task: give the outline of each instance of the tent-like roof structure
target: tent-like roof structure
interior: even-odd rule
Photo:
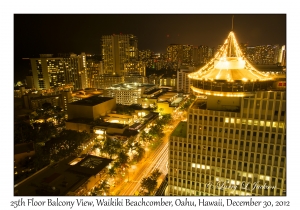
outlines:
[[[231,31],[228,36],[224,43],[216,54],[214,58],[198,71],[193,73],[189,74],[189,78],[195,80],[226,81],[230,82],[239,81],[248,82],[265,81],[272,80],[272,77],[255,69],[245,57],[238,44],[233,31]]]

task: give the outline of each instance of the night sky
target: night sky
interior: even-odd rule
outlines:
[[[149,49],[155,52],[166,52],[166,49],[169,44],[176,44],[205,45],[212,47],[222,44],[230,31],[232,27],[232,14],[220,15],[216,14],[212,15],[196,14],[14,14],[14,54],[15,74],[25,68],[21,58],[38,56],[39,54],[46,53],[52,54],[73,52],[77,54],[82,52],[96,54],[100,54],[100,40],[102,35],[123,34],[132,34],[138,37],[138,46],[139,50],[144,50]],[[239,43],[246,43],[250,46],[270,44],[286,44],[286,14],[251,15],[239,14],[234,14],[234,20],[233,30]]]

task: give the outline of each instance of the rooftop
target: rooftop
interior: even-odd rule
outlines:
[[[90,106],[94,106],[108,101],[113,99],[115,98],[107,97],[103,97],[93,96],[85,99],[79,100],[71,103],[69,104],[75,105]]]
[[[15,193],[17,190],[18,195],[25,196],[50,195],[61,196],[66,195],[69,191],[73,192],[79,188],[83,184],[91,177],[102,171],[112,160],[95,156],[88,155],[88,156],[84,158],[72,157],[68,157],[64,159],[57,163],[52,164],[39,171],[16,185],[15,188]]]
[[[259,81],[268,81],[273,79],[269,74],[259,71],[251,65],[251,64],[245,57],[238,44],[233,31],[231,31],[228,36],[224,43],[216,54],[214,58],[209,61],[206,65],[196,72],[189,74],[189,78],[194,80],[223,81],[231,82],[236,81],[250,82]]]
[[[91,176],[95,175],[104,169],[112,160],[95,156],[89,155],[76,164],[70,167],[68,170],[74,172],[85,175],[86,176]]]
[[[173,131],[171,135],[172,136],[180,137],[185,138],[187,137],[187,122],[185,121],[181,121]]]

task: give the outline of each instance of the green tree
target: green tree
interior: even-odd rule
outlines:
[[[109,137],[107,137],[104,142],[103,145],[102,151],[107,154],[110,158],[111,160],[113,156],[118,154],[120,151],[122,147],[122,146],[119,140],[116,140]]]
[[[135,151],[133,159],[133,161],[138,162],[144,157],[146,151],[145,150],[141,144],[137,142],[136,144]]]
[[[82,150],[82,145],[90,139],[90,135],[86,132],[79,132],[71,130],[63,130],[60,134],[60,135],[52,139],[46,143],[46,148],[47,148],[50,155],[52,161],[58,161],[61,159],[71,155],[74,154],[78,155]]]
[[[139,137],[140,141],[142,141],[144,143],[148,143],[152,141],[152,137],[147,133],[143,130],[140,135]]]
[[[103,195],[108,195],[110,191],[110,185],[109,185],[107,180],[103,180],[97,187],[95,187],[91,194],[92,196]]]
[[[117,173],[115,167],[111,167],[108,171],[108,175],[112,178],[116,177]]]
[[[153,195],[154,192],[157,186],[157,180],[161,174],[161,172],[157,169],[156,169],[149,175],[151,176],[142,179],[141,186],[140,194],[143,195]]]
[[[14,124],[14,143],[16,144],[23,143],[35,140],[34,132],[33,128],[29,123],[23,122],[18,122]]]
[[[124,177],[126,171],[129,167],[129,157],[125,151],[122,151],[119,153],[114,165],[117,169],[118,168],[120,175],[121,173]]]
[[[57,128],[52,124],[54,123],[48,122],[44,122],[42,123],[33,123],[32,125],[34,130],[33,131],[33,139],[36,143],[41,142],[45,142],[47,141],[54,136],[58,135],[58,133]]]

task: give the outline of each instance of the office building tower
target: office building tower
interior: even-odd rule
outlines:
[[[169,152],[169,164],[168,195],[211,195],[228,196],[238,195],[267,196],[272,195],[279,196],[286,195],[286,106],[285,79],[274,74],[263,73],[254,68],[245,57],[238,45],[234,33],[230,32],[225,42],[212,60],[199,70],[188,75],[193,82],[191,88],[197,98],[191,105],[188,110],[186,122],[181,122],[171,134]]]
[[[119,34],[121,35],[108,35],[102,36],[102,40],[101,38],[102,44],[101,49],[103,62],[104,74],[110,74],[115,75],[124,76],[126,72],[124,64],[138,59],[138,51],[137,44],[138,42],[137,37],[131,34],[123,34],[125,35]]]

